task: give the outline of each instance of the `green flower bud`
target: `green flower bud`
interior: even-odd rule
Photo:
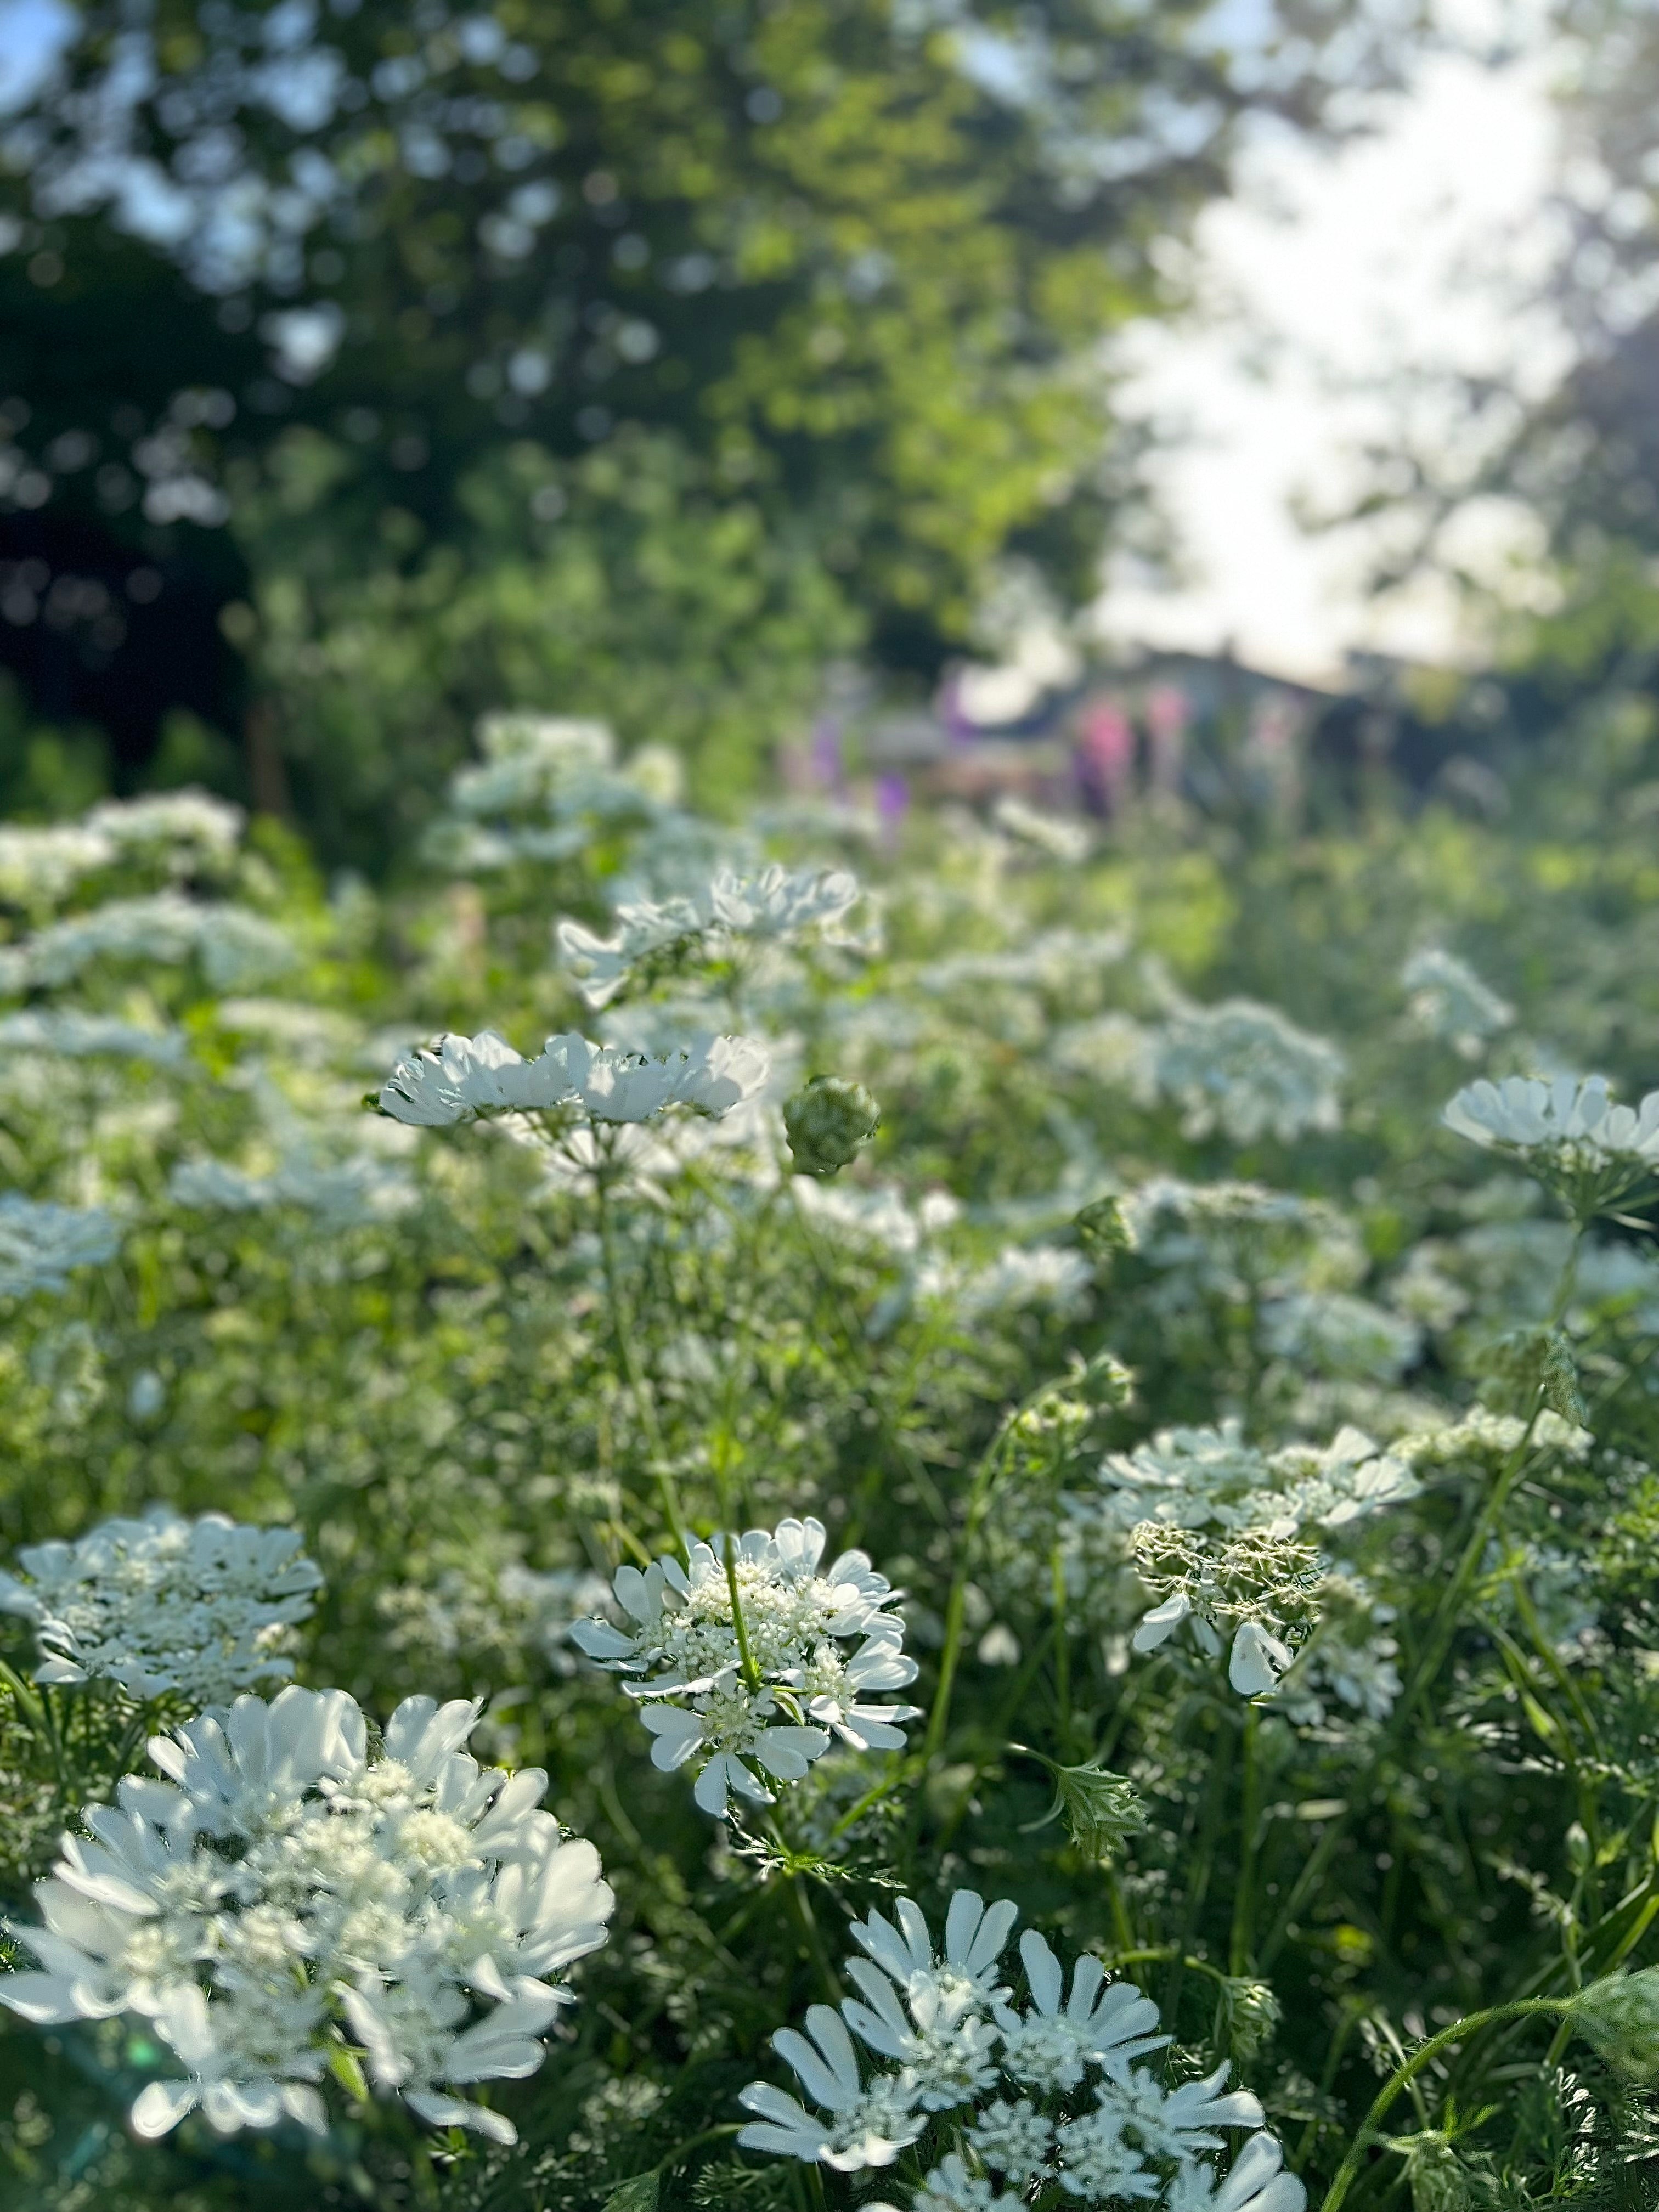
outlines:
[[[1576,2025],[1611,2067],[1636,2082],[1650,2087],[1659,2081],[1659,1966],[1612,1974],[1588,1985],[1573,2002],[1572,2016]]]
[[[1108,1196],[1092,1202],[1074,1216],[1073,1226],[1084,1252],[1097,1267],[1109,1260],[1114,1254],[1132,1249],[1133,1240],[1117,1198]]]
[[[788,1144],[796,1169],[803,1174],[825,1178],[850,1163],[872,1139],[879,1123],[879,1108],[871,1093],[859,1083],[835,1076],[817,1076],[784,1103],[783,1115]]]

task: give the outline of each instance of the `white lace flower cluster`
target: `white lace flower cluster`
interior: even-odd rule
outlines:
[[[705,890],[659,900],[643,899],[620,903],[615,909],[616,934],[607,939],[567,918],[557,925],[557,941],[561,956],[590,1008],[603,1008],[619,995],[642,966],[670,957],[711,961],[728,957],[738,940],[795,941],[811,934],[832,933],[860,896],[858,881],[847,871],[790,871],[775,863],[756,874],[740,874],[728,868],[719,869]]]
[[[308,1618],[323,1577],[292,1529],[240,1524],[216,1512],[190,1521],[161,1509],[141,1519],[112,1517],[73,1543],[54,1540],[26,1548],[17,1555],[22,1577],[0,1573],[0,1610],[31,1620],[42,1657],[34,1679],[50,1686],[108,1680],[140,1701],[174,1692],[198,1708],[226,1703],[243,1690],[291,1674],[294,1662],[279,1649],[286,1630]]]
[[[0,1194],[0,1297],[25,1297],[40,1290],[63,1291],[71,1271],[100,1264],[115,1255],[120,1238],[114,1219],[101,1208],[74,1208],[29,1199],[17,1192]]]
[[[1499,1084],[1482,1079],[1459,1091],[1443,1110],[1445,1125],[1476,1144],[1517,1156],[1529,1172],[1554,1189],[1582,1218],[1611,1207],[1659,1179],[1659,1091],[1648,1092],[1636,1109],[1613,1103],[1606,1078],[1561,1076],[1552,1080],[1510,1076]]]
[[[169,1194],[178,1205],[207,1212],[259,1212],[286,1206],[300,1209],[329,1228],[342,1229],[396,1218],[419,1204],[419,1189],[406,1169],[364,1155],[325,1163],[297,1155],[284,1160],[269,1175],[254,1175],[221,1159],[204,1158],[179,1163],[169,1177]]]
[[[1183,1570],[1169,1592],[1144,1614],[1131,1637],[1136,1652],[1150,1653],[1183,1629],[1207,1657],[1228,1649],[1228,1678],[1237,1694],[1255,1698],[1272,1692],[1296,1656],[1276,1629],[1274,1585],[1303,1617],[1315,1605],[1328,1562],[1304,1540],[1305,1531],[1336,1532],[1420,1494],[1422,1485],[1409,1466],[1350,1425],[1323,1447],[1295,1444],[1267,1453],[1245,1442],[1237,1417],[1217,1426],[1167,1429],[1129,1453],[1110,1455],[1098,1470],[1097,1495],[1065,1501],[1075,1531],[1085,1545],[1098,1528],[1135,1535],[1137,1547],[1154,1532],[1192,1532]],[[1255,1602],[1237,1602],[1252,1583],[1258,1585]]]
[[[541,1054],[526,1060],[496,1034],[487,1030],[475,1037],[446,1035],[434,1050],[422,1049],[397,1065],[379,1094],[379,1110],[398,1121],[418,1127],[447,1127],[489,1115],[534,1113],[608,1124],[642,1122],[671,1107],[682,1106],[716,1119],[757,1096],[767,1082],[770,1063],[764,1047],[753,1039],[702,1034],[659,1055],[594,1045],[574,1032],[549,1039]]]
[[[530,2075],[546,2056],[542,2038],[569,1996],[550,1978],[604,1942],[613,1898],[592,1844],[567,1837],[541,1804],[546,1774],[483,1770],[463,1748],[480,1706],[416,1696],[398,1706],[372,1758],[363,1713],[346,1692],[287,1687],[270,1703],[243,1696],[222,1723],[204,1716],[149,1746],[166,1781],[124,1778],[115,1806],[87,1808],[88,1839],[66,1835],[58,1868],[35,1889],[44,1925],[15,1927],[42,1969],[0,1979],[0,2000],[42,2026],[130,2013],[147,2021],[185,2069],[185,2078],[153,2081],[137,2097],[131,2120],[140,2136],[164,2135],[197,2106],[222,2133],[294,2119],[320,2132],[327,2119],[319,2084],[344,2041],[355,2044],[377,2089],[402,2095],[420,2118],[514,2140],[507,2119],[453,2092],[489,2080]]]
[[[1097,1472],[1101,1497],[1078,1510],[1098,1514],[1121,1530],[1148,1521],[1178,1528],[1255,1529],[1275,1538],[1290,1538],[1308,1527],[1336,1529],[1419,1495],[1422,1487],[1407,1465],[1353,1426],[1344,1426],[1327,1447],[1290,1445],[1268,1453],[1244,1441],[1239,1419],[1230,1415],[1218,1425],[1166,1428],[1130,1452],[1109,1455]]]
[[[0,1054],[15,1051],[70,1058],[121,1057],[166,1066],[178,1066],[185,1057],[185,1040],[177,1030],[149,1029],[116,1018],[88,1014],[68,1008],[45,1010],[30,1008],[0,1018]]]
[[[1407,994],[1407,1012],[1414,1026],[1424,1034],[1450,1044],[1466,1059],[1477,1058],[1486,1041],[1511,1024],[1516,1010],[1491,989],[1467,963],[1443,948],[1428,947],[1408,957],[1401,972],[1400,983]]]
[[[1020,2006],[1000,1972],[1018,1909],[960,1890],[951,1898],[939,1953],[921,1911],[908,1898],[851,1929],[861,1954],[846,1965],[859,1996],[807,2009],[805,2033],[781,2029],[772,2041],[817,2112],[768,2082],[750,2083],[739,2101],[755,2117],[738,2133],[742,2146],[846,2172],[889,2166],[946,2115],[952,2143],[908,2197],[909,2212],[1018,2212],[1036,2200],[1086,2207],[1159,2201],[1180,2212],[1303,2212],[1306,2193],[1282,2168],[1282,2148],[1269,2133],[1255,2133],[1218,2189],[1209,2156],[1224,2148],[1224,2130],[1262,2128],[1262,2106],[1249,2091],[1224,2091],[1228,2067],[1170,2088],[1136,2061],[1167,2045],[1156,2007],[1133,1984],[1110,1982],[1098,1960],[1086,1954],[1074,1961],[1068,1991],[1061,1963],[1039,1933],[1027,1929],[1018,1946],[1028,1994]],[[876,2059],[870,2080],[863,2079],[855,2038]]]
[[[1210,1006],[1180,1005],[1158,1034],[1155,1048],[1158,1090],[1182,1110],[1184,1133],[1197,1139],[1218,1131],[1237,1144],[1251,1143],[1267,1134],[1287,1142],[1311,1130],[1333,1131],[1340,1125],[1340,1088],[1346,1066],[1336,1047],[1294,1026],[1277,1008],[1238,998]]]
[[[886,1607],[899,1595],[860,1550],[847,1553],[821,1570],[827,1531],[811,1517],[690,1545],[687,1566],[664,1556],[644,1571],[625,1565],[615,1575],[614,1595],[628,1627],[597,1619],[576,1623],[570,1633],[581,1650],[604,1667],[629,1677],[623,1687],[641,1703],[641,1721],[654,1738],[653,1763],[664,1771],[694,1765],[696,1801],[705,1812],[725,1818],[732,1793],[762,1804],[775,1802],[770,1782],[798,1782],[836,1738],[858,1751],[903,1747],[902,1722],[919,1717],[917,1708],[868,1702],[873,1693],[900,1688],[916,1679],[917,1663],[902,1652],[903,1622]]]
[[[175,876],[190,873],[206,865],[226,866],[234,857],[244,822],[242,810],[198,790],[183,790],[138,799],[100,802],[79,823],[37,827],[8,825],[0,830],[0,901],[30,908],[56,904],[84,878],[108,866],[125,853],[156,854]]]
[[[149,896],[111,901],[86,913],[73,915],[40,931],[20,945],[0,949],[0,990],[16,994],[33,988],[56,988],[72,981],[94,963],[103,959],[179,965],[196,956],[209,984],[218,992],[254,988],[292,966],[295,955],[291,941],[276,925],[246,909],[222,902],[196,902],[172,890]]]

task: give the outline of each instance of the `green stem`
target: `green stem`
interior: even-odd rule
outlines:
[[[966,1596],[975,1543],[989,1506],[994,1480],[1012,1425],[1006,1421],[979,1463],[970,1491],[945,1611],[944,1639],[938,1683],[921,1756],[925,1765],[941,1748],[946,1732],[954,1685],[966,1626]]]
[[[607,1167],[602,1164],[597,1181],[597,1205],[606,1295],[617,1354],[638,1420],[651,1449],[666,1522],[677,1546],[684,1553],[688,1550],[682,1512],[654,1404],[641,1373],[633,1338],[632,1321],[622,1290]]]
[[[1530,2015],[1560,2015],[1571,2010],[1571,1999],[1523,1999],[1472,2014],[1446,2027],[1421,2045],[1395,2072],[1379,2091],[1334,2177],[1322,2212],[1337,2212],[1359,2171],[1365,2149],[1374,2137],[1376,2127],[1395,2100],[1428,2063],[1449,2046],[1493,2024]]]
[[[760,1672],[751,1651],[740,1598],[737,1577],[737,1556],[735,1538],[728,1532],[725,1537],[724,1565],[732,1613],[733,1626],[740,1655],[740,1665],[744,1683],[751,1693],[757,1693],[762,1686]]]
[[[1067,1614],[1067,1597],[1062,1549],[1057,1542],[1051,1553],[1050,1570],[1055,1631],[1056,1735],[1063,1757],[1069,1754],[1071,1745],[1072,1710]]]
[[[1159,2008],[1172,2033],[1178,2033],[1177,2012],[1187,1957],[1193,1947],[1206,1901],[1224,1814],[1227,1785],[1231,1777],[1235,1738],[1230,1711],[1212,1706],[1223,1738],[1213,1752],[1198,1838],[1196,1866],[1188,1891],[1181,1936]]]
[[[1229,1971],[1235,1976],[1243,1976],[1248,1970],[1254,1927],[1255,1889],[1260,1824],[1258,1737],[1260,1716],[1253,1704],[1245,1708],[1242,1736],[1243,1788],[1241,1851],[1229,1946]]]

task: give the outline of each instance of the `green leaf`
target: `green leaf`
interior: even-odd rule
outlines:
[[[653,2171],[634,2177],[620,2184],[605,2200],[602,2212],[656,2212],[659,2193],[659,2174]]]

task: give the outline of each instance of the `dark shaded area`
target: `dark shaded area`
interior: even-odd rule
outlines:
[[[219,614],[229,594],[196,563],[175,555],[158,561],[137,553],[90,520],[55,511],[0,514],[0,665],[15,675],[38,717],[59,724],[96,723],[108,736],[113,786],[125,789],[151,764],[167,714],[181,708],[232,736],[242,720],[243,670],[221,630]]]

